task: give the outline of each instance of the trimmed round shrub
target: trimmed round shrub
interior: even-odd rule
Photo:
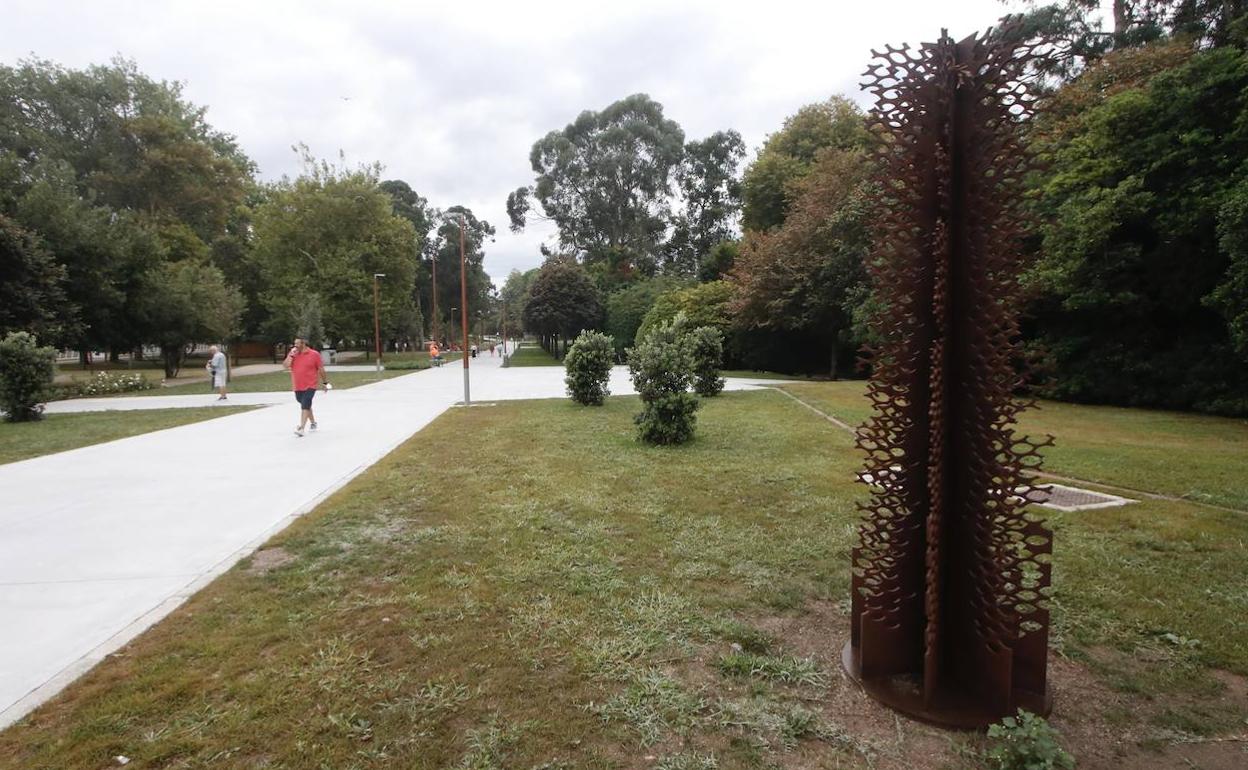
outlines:
[[[694,391],[704,397],[713,397],[722,392],[725,382],[720,373],[723,356],[723,340],[721,332],[714,327],[705,326],[694,329],[690,334],[691,352],[693,359]]]
[[[608,381],[614,358],[614,350],[612,338],[600,332],[582,331],[568,350],[564,360],[566,374],[565,379],[568,395],[576,402],[583,405],[602,405],[609,392]]]
[[[680,444],[692,438],[696,419],[695,414],[700,405],[696,397],[687,392],[693,377],[693,360],[691,338],[688,333],[686,318],[682,312],[671,321],[654,326],[637,346],[628,351],[628,367],[635,387],[643,403],[643,411],[635,417],[640,439],[652,444]]]
[[[6,419],[11,422],[31,421],[41,419],[44,403],[50,394],[55,371],[55,351],[49,347],[39,347],[34,336],[26,332],[12,332],[0,342],[0,407],[5,413]]]

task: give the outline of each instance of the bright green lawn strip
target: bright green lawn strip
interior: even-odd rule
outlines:
[[[254,407],[243,406],[231,407],[92,412],[72,414],[52,414],[39,421],[20,423],[0,422],[0,464],[13,462],[205,420],[249,410]]]
[[[237,377],[230,382],[228,392],[233,393],[282,391],[291,389],[291,378],[288,372],[283,371]],[[210,394],[214,392],[205,381],[119,394],[114,394],[115,397],[184,395]],[[380,381],[375,370],[362,366],[360,372],[328,372],[328,378],[336,390],[347,389]],[[412,373],[409,371],[390,371],[382,370],[380,380]]]
[[[1248,511],[1248,420],[1179,413],[1040,401],[1039,408],[1025,412],[1020,421],[1020,433],[1036,436],[1055,435],[1057,444],[1045,451],[1045,472],[1180,497]],[[865,396],[865,382],[859,381],[788,384],[785,389],[818,408],[857,427],[870,416],[870,405]]]
[[[524,344],[509,356],[508,365],[513,367],[530,366],[563,366],[562,362],[540,347],[533,344]]]
[[[776,393],[730,393],[703,403],[695,442],[679,448],[646,448],[633,439],[636,398],[612,398],[600,409],[555,400],[506,403],[490,409],[450,411],[269,544],[284,548],[295,560],[261,576],[241,565],[0,739],[0,767],[96,767],[123,753],[143,766],[199,766],[228,753],[230,764],[305,767],[635,767],[640,755],[715,754],[720,768],[786,764],[786,746],[795,746],[810,766],[862,767],[860,742],[820,713],[828,688],[846,687],[835,673],[848,626],[849,555],[862,488],[851,479],[860,462],[848,435]],[[1217,689],[1210,666],[1248,674],[1248,517],[1153,499],[1128,508],[1056,516],[1054,648],[1088,663],[1122,694],[1119,706],[1148,731],[1195,725],[1225,735],[1247,716],[1207,697]],[[795,662],[787,641],[756,628],[766,617],[795,616],[818,603],[810,634],[828,637],[812,668]],[[751,655],[734,660],[731,641]]]

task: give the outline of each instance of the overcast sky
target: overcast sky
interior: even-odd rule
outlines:
[[[317,156],[335,158],[341,149],[350,164],[381,161],[385,177],[403,179],[440,209],[462,203],[495,225],[499,236],[487,248],[485,268],[499,285],[511,269],[539,265],[538,244],[554,236],[548,227],[532,226],[520,236],[509,233],[504,205],[508,191],[533,181],[527,153],[536,139],[569,123],[583,109],[600,109],[629,93],[648,92],[692,139],[729,127],[741,131],[752,157],[764,138],[801,105],[841,92],[869,107],[857,84],[873,47],[934,39],[945,26],[956,39],[991,25],[1009,9],[997,0],[843,2],[620,0],[612,3],[515,0],[508,2],[273,2],[269,0],[196,2],[85,2],[0,0],[0,59],[9,65],[32,54],[77,68],[123,54],[153,78],[183,82],[188,99],[207,108],[212,126],[236,136],[266,180],[299,173],[292,143],[305,142]]]

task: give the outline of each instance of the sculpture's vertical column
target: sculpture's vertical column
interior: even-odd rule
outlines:
[[[1033,51],[1004,33],[990,34],[955,43],[946,36],[917,50],[889,47],[869,70],[867,87],[879,100],[870,120],[877,134],[883,198],[871,270],[881,309],[873,323],[878,337],[869,392],[876,413],[859,434],[859,446],[869,455],[862,478],[873,490],[853,556],[852,633],[843,657],[847,668],[874,697],[906,713],[936,723],[966,727],[983,726],[1022,707],[1044,714],[1050,709],[1046,675],[1050,533],[1025,512],[1026,500],[1039,498],[1026,473],[1039,465],[1038,444],[1015,436],[1013,426],[1021,404],[1014,400],[1020,235],[1019,190],[1029,160],[1018,138],[1032,104],[1022,76]]]

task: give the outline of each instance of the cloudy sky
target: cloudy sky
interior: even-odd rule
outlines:
[[[190,100],[209,108],[208,119],[216,128],[234,134],[268,180],[299,173],[292,144],[303,141],[319,156],[385,164],[385,177],[404,179],[439,208],[464,203],[497,227],[497,240],[487,248],[486,269],[498,284],[511,269],[539,265],[538,245],[553,232],[538,225],[517,236],[508,231],[504,203],[507,192],[533,180],[527,154],[534,141],[552,129],[562,128],[584,109],[598,109],[636,91],[651,94],[693,139],[727,127],[740,130],[752,155],[767,134],[803,104],[843,92],[869,107],[857,84],[874,46],[934,39],[943,26],[956,38],[991,25],[1005,12],[1021,5],[990,0],[854,2],[720,1],[512,2],[285,1],[145,2],[34,0],[0,0],[0,59],[9,65],[32,54],[75,68],[125,55],[154,78],[181,81]]]

